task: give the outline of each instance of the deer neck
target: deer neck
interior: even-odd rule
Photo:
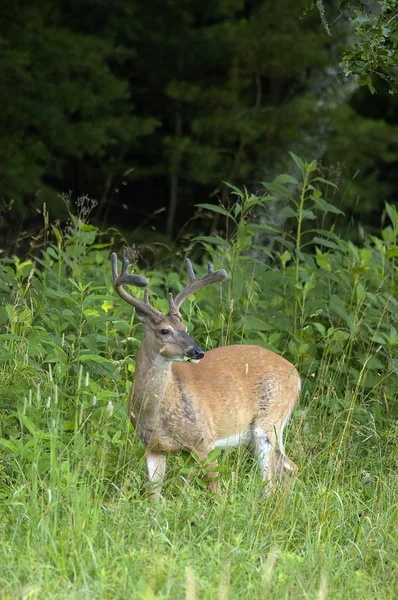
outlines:
[[[165,360],[162,356],[146,347],[145,340],[141,345],[138,353],[131,399],[131,406],[133,413],[143,415],[158,414],[158,410],[165,398],[168,387],[172,379],[172,362]]]

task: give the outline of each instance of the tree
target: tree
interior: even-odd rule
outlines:
[[[228,190],[221,185],[222,180],[232,180],[239,184],[263,176],[266,166],[272,163],[276,154],[301,135],[302,127],[312,119],[311,109],[315,100],[309,95],[312,72],[323,69],[333,58],[333,53],[325,44],[327,37],[315,16],[302,23],[299,18],[306,1],[281,0],[277,3],[270,1],[216,0],[209,5],[188,0],[182,3],[166,0],[157,6],[156,19],[153,18],[153,5],[146,3],[140,12],[142,38],[137,43],[141,49],[132,60],[132,88],[139,86],[141,115],[154,117],[162,124],[148,139],[150,148],[137,166],[132,177],[146,177],[152,169],[153,177],[168,177],[168,234],[172,234],[176,210],[182,211],[204,196],[219,194],[223,200]]]
[[[75,167],[79,161],[101,163],[104,157],[112,154],[112,148],[117,147],[119,155],[123,148],[134,146],[135,140],[151,131],[155,121],[134,116],[127,82],[120,78],[112,67],[121,52],[112,36],[100,36],[92,32],[81,32],[71,29],[65,17],[65,7],[52,0],[44,0],[39,3],[22,1],[17,12],[13,2],[8,0],[3,4],[0,20],[1,29],[4,33],[1,39],[0,72],[0,129],[2,133],[2,144],[0,148],[0,196],[4,201],[13,199],[20,215],[26,203],[42,205],[44,199],[51,204],[54,186],[65,177],[65,169],[72,172],[75,186],[80,173]],[[125,9],[126,3],[119,3],[120,10]]]
[[[341,0],[339,5],[341,14],[332,19],[334,23],[343,16],[351,22],[353,29],[354,37],[344,51],[342,57],[343,68],[346,75],[356,75],[359,85],[366,85],[373,95],[376,91],[378,77],[388,83],[391,93],[395,94],[398,90],[398,8],[396,0]],[[320,15],[322,23],[328,35],[332,35],[333,28],[329,24],[323,0],[316,0],[316,5]]]

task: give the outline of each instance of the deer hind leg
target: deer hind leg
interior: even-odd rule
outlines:
[[[268,482],[262,491],[266,494],[269,493],[274,485],[274,470],[275,462],[273,458],[275,443],[275,436],[267,434],[261,427],[253,427],[253,437],[255,454],[259,464],[261,476],[263,482]]]
[[[155,501],[159,500],[161,492],[163,480],[165,474],[166,468],[166,454],[157,453],[150,451],[146,451],[146,460],[149,480],[152,485],[150,496],[151,500]]]
[[[254,427],[253,433],[255,452],[259,463],[262,479],[262,481],[267,483],[263,491],[265,495],[274,490],[279,480],[287,483],[295,482],[292,476],[297,469],[296,465],[285,455],[283,447],[282,437],[283,427],[278,432],[265,430],[260,427]],[[278,447],[277,438],[279,442],[279,449]]]
[[[298,470],[297,466],[283,453],[280,449],[276,448],[274,453],[275,467],[277,477],[281,482],[288,487],[293,487],[296,479],[296,474]]]
[[[280,480],[284,480],[285,478],[290,476],[298,470],[297,466],[286,456],[284,446],[283,439],[283,435],[284,429],[289,420],[290,416],[289,414],[284,420],[279,428],[277,432],[278,445],[275,449],[275,468],[277,476]]]

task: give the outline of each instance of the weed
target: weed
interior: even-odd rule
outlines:
[[[98,241],[98,229],[73,214],[66,232],[53,225],[54,243],[45,246],[40,257],[4,259],[0,265],[0,374],[2,382],[0,404],[0,598],[159,598],[287,598],[394,598],[398,583],[397,558],[397,402],[396,391],[398,310],[396,297],[398,216],[395,207],[386,206],[387,225],[379,238],[369,236],[361,249],[322,227],[323,215],[340,213],[324,196],[331,183],[319,177],[316,164],[293,156],[300,178],[284,174],[263,186],[267,193],[257,196],[232,187],[230,206],[202,205],[202,210],[219,212],[227,224],[228,236],[200,236],[195,239],[218,268],[224,267],[230,276],[224,287],[202,290],[184,304],[184,318],[195,339],[209,348],[225,343],[257,343],[285,355],[298,366],[305,383],[301,401],[289,427],[287,449],[301,470],[295,487],[264,499],[256,463],[244,449],[225,452],[220,458],[221,497],[212,497],[200,486],[202,472],[194,460],[184,454],[170,458],[163,501],[154,506],[147,497],[143,450],[127,420],[126,401],[141,335],[139,323],[126,304],[118,301],[113,291],[108,257],[111,244]],[[183,286],[179,273],[155,269],[147,271],[154,307],[164,311],[165,287],[177,292]],[[265,221],[270,203],[286,221],[284,228]],[[260,245],[260,235],[269,242]]]

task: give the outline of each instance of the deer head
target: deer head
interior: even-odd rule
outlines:
[[[144,329],[145,349],[167,361],[178,361],[189,360],[196,363],[204,356],[204,352],[188,334],[180,313],[180,307],[189,295],[208,285],[222,281],[227,277],[226,271],[222,270],[214,272],[212,264],[208,264],[208,273],[199,279],[195,277],[192,265],[189,259],[185,260],[189,278],[189,283],[174,299],[172,293],[168,294],[169,310],[168,314],[163,314],[150,305],[148,296],[147,281],[145,277],[128,274],[127,270],[129,263],[127,259],[123,260],[120,276],[117,271],[117,254],[113,252],[111,256],[113,281],[115,289],[119,296],[134,307],[137,315],[142,322]],[[142,302],[124,289],[123,285],[131,285],[145,288],[144,299]]]

